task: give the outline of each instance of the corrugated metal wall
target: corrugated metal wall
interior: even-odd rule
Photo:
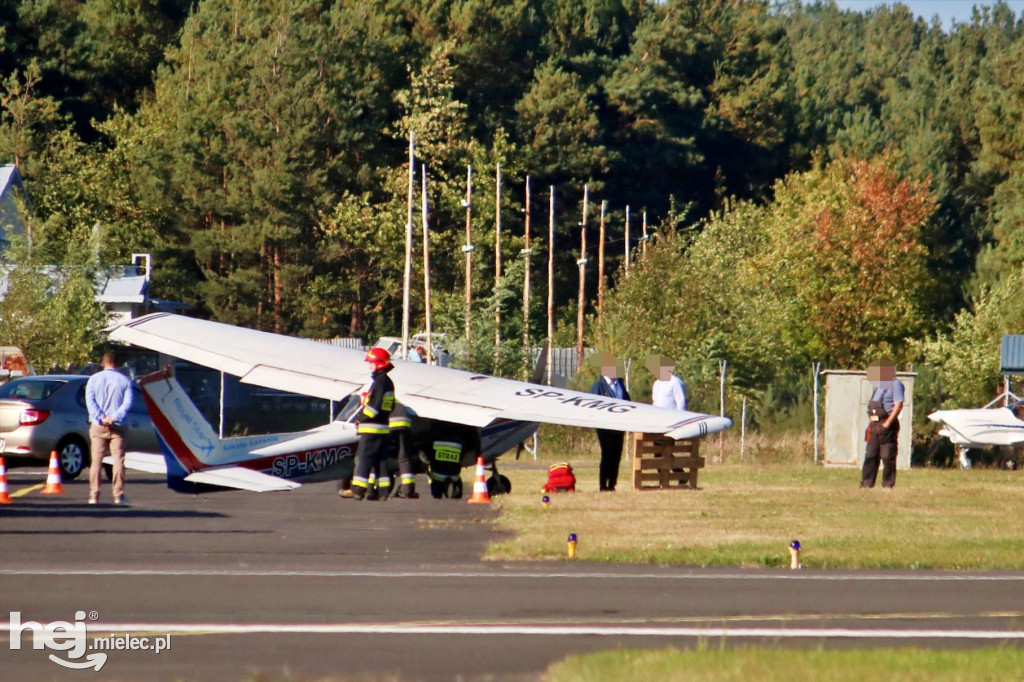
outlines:
[[[1001,351],[1001,373],[1011,375],[1024,375],[1024,335],[1004,335],[1002,338]]]

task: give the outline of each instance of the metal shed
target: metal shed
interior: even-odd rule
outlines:
[[[864,371],[825,370],[820,373],[826,377],[824,448],[824,462],[826,466],[849,467],[862,467],[865,451],[865,435],[868,424],[867,407],[873,389]],[[900,429],[897,454],[897,469],[910,469],[913,418],[913,396],[916,373],[898,372],[897,377],[905,386],[905,400],[900,419]]]
[[[1004,335],[1002,338],[1001,349],[1001,365],[1000,372],[1007,376],[1011,375],[1024,376],[1024,335]]]

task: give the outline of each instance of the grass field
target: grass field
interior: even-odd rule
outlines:
[[[897,648],[855,650],[851,651],[797,650],[737,647],[733,648],[700,648],[693,650],[617,650],[570,657],[551,666],[544,677],[545,682],[582,682],[628,680],[657,680],[661,682],[749,682],[861,682],[865,680],[883,680],[890,682],[1000,682],[1024,679],[1024,650],[1010,648],[957,651],[939,651]]]
[[[590,561],[748,567],[789,565],[789,541],[799,539],[803,546],[802,561],[806,568],[876,568],[1024,569],[1024,535],[1019,528],[1024,514],[1024,473],[996,470],[917,469],[899,472],[896,489],[858,489],[859,471],[794,464],[774,465],[738,464],[710,465],[700,473],[699,490],[636,492],[630,490],[629,463],[624,457],[618,493],[597,493],[596,461],[590,457],[574,463],[580,492],[552,494],[550,507],[541,507],[541,487],[546,479],[546,462],[506,465],[503,470],[513,481],[513,494],[495,498],[500,512],[499,528],[512,532],[489,548],[485,558],[496,560],[566,559],[566,535],[578,534],[578,560]]]

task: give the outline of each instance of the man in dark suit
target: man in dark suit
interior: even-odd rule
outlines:
[[[601,457],[599,471],[599,483],[601,491],[615,491],[623,447],[624,435],[623,431],[596,429],[601,449]],[[601,375],[590,388],[590,392],[602,396],[626,400],[630,400],[629,394],[620,378],[616,358],[609,353],[600,353]]]

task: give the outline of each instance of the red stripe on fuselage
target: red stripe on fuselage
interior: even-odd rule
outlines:
[[[201,470],[209,466],[196,458],[154,400],[143,390],[143,395],[152,422],[158,433],[164,440],[169,449],[185,470],[191,473]],[[150,383],[149,381],[139,381],[142,385]]]

